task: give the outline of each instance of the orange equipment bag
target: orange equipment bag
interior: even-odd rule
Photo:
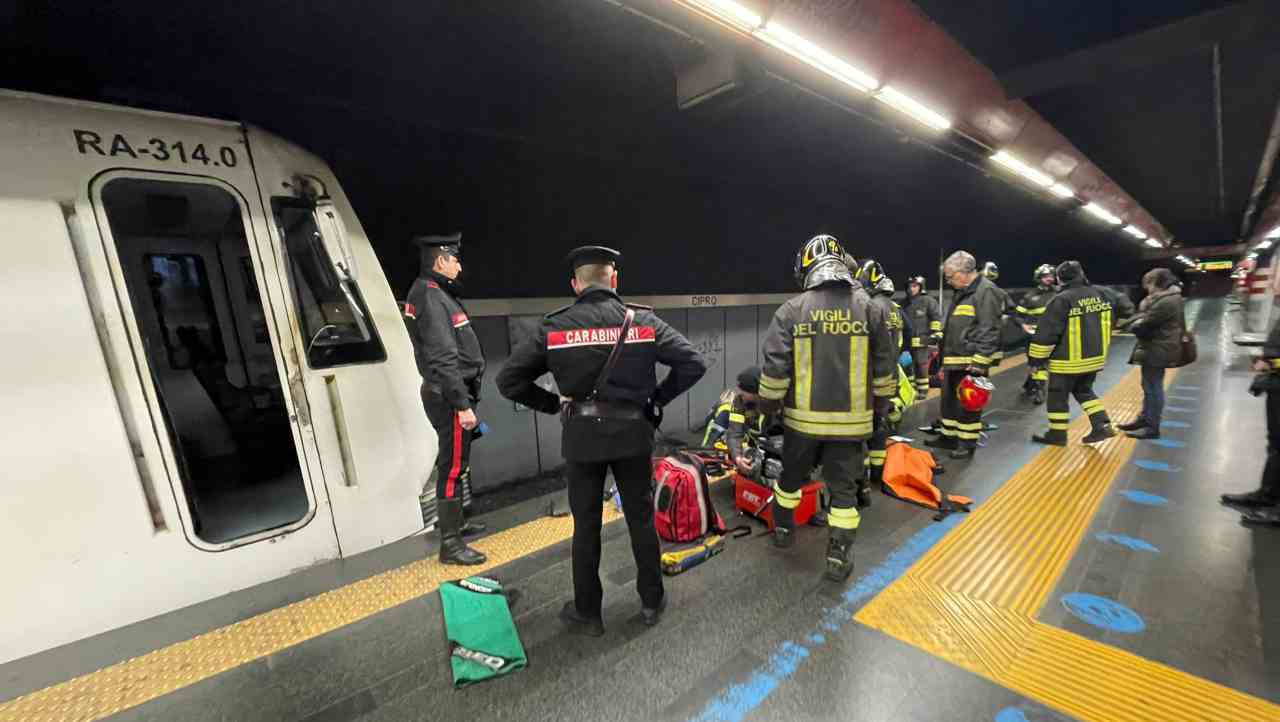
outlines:
[[[960,496],[945,494],[933,481],[936,462],[929,452],[912,447],[909,443],[897,442],[887,448],[883,473],[884,491],[891,496],[910,503],[939,511],[938,519],[953,511],[969,512],[972,499]]]

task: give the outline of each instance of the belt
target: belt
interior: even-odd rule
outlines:
[[[566,405],[568,416],[584,416],[625,420],[645,420],[644,409],[636,404],[621,402],[595,401],[583,401],[581,402],[571,402]]]

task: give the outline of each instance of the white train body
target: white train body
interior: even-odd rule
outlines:
[[[403,538],[423,526],[417,498],[434,460],[434,436],[419,405],[419,376],[400,313],[376,257],[335,177],[323,161],[277,137],[239,124],[0,91],[0,303],[3,307],[0,389],[1,448],[0,539],[11,579],[0,599],[0,663],[31,654]]]

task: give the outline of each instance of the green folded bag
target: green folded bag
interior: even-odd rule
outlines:
[[[441,584],[439,589],[450,661],[454,678],[454,687],[458,688],[502,676],[526,666],[527,658],[512,617],[507,599],[499,582],[489,578],[476,576]]]

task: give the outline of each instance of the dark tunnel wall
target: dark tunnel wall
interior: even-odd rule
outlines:
[[[1048,198],[922,144],[897,128],[886,127],[784,83],[765,84],[740,103],[689,115],[675,108],[673,34],[597,0],[530,0],[516,4],[429,3],[385,13],[352,14],[342,3],[301,6],[278,1],[250,18],[233,7],[195,6],[143,0],[123,6],[23,4],[10,33],[0,35],[11,54],[0,60],[0,86],[252,122],[308,148],[332,163],[399,295],[416,273],[417,256],[406,240],[418,232],[462,230],[468,294],[474,297],[567,296],[564,251],[583,241],[613,244],[627,254],[622,290],[634,294],[790,292],[794,249],[816,231],[834,232],[858,257],[877,256],[898,282],[916,272],[935,278],[939,254],[963,247],[1002,266],[1005,285],[1026,285],[1036,264],[1079,257],[1097,282],[1132,283],[1144,269],[1135,242]],[[150,42],[146,31],[190,23],[211,29],[177,44]]]

